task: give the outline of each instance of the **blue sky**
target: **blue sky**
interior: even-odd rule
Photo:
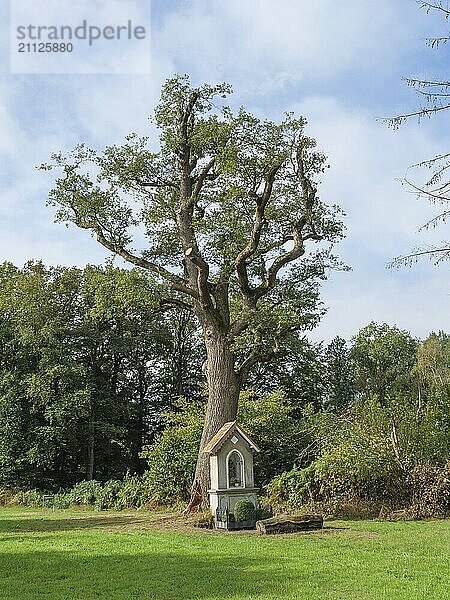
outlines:
[[[320,194],[327,202],[340,204],[347,214],[347,237],[338,250],[353,271],[333,274],[323,288],[323,299],[329,310],[320,327],[311,335],[315,339],[329,339],[338,334],[348,338],[371,320],[396,324],[422,338],[431,330],[447,329],[449,291],[447,263],[437,267],[425,261],[411,269],[390,270],[385,267],[393,256],[446,237],[445,229],[424,234],[416,231],[433,213],[432,208],[417,201],[400,183],[410,165],[441,151],[447,151],[450,131],[448,113],[420,125],[414,120],[395,132],[376,119],[416,107],[416,95],[400,81],[404,75],[447,75],[449,52],[445,47],[437,51],[426,47],[424,37],[445,32],[449,25],[435,14],[426,14],[414,0],[379,0],[375,2],[320,0],[152,0],[99,0],[88,3],[116,22],[126,21],[130,14],[145,19],[152,8],[151,74],[26,75],[9,72],[9,1],[0,0],[1,17],[0,56],[0,258],[21,265],[29,259],[41,259],[48,264],[79,265],[102,262],[107,254],[85,232],[54,224],[52,210],[44,205],[52,176],[34,168],[56,150],[70,148],[82,140],[96,148],[120,142],[129,131],[152,133],[147,119],[155,106],[163,80],[175,73],[189,73],[194,83],[230,81],[235,90],[231,103],[276,120],[288,109],[303,115],[309,120],[309,133],[329,157],[331,166]],[[73,13],[82,19],[86,0],[72,0]],[[52,0],[40,0],[39,9],[51,15]]]

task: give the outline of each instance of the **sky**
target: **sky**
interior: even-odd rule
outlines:
[[[410,268],[388,269],[390,260],[418,246],[428,245],[446,238],[445,227],[432,232],[419,232],[420,226],[434,215],[433,208],[419,200],[401,183],[411,165],[447,150],[450,127],[448,114],[419,123],[414,119],[397,130],[389,129],[381,119],[416,108],[418,99],[401,78],[407,76],[446,77],[450,49],[430,49],[424,38],[445,33],[449,24],[437,14],[428,14],[413,0],[379,0],[369,3],[355,0],[203,0],[70,0],[70,18],[81,21],[87,15],[108,18],[111,23],[126,23],[129,18],[151,27],[151,40],[146,52],[108,58],[108,43],[100,44],[80,70],[66,73],[22,72],[9,60],[12,49],[9,1],[0,0],[0,261],[10,261],[20,266],[30,259],[40,259],[50,265],[82,265],[103,262],[108,254],[86,232],[54,223],[53,209],[45,205],[53,174],[35,169],[55,151],[70,149],[82,141],[95,148],[121,142],[130,131],[154,135],[148,119],[157,103],[162,82],[176,73],[189,73],[194,84],[228,81],[235,89],[230,104],[277,121],[289,110],[308,119],[307,133],[317,139],[319,147],[328,155],[330,166],[319,193],[324,201],[340,205],[346,213],[347,236],[335,250],[353,270],[332,273],[322,289],[322,299],[328,310],[319,327],[311,333],[312,340],[329,340],[338,335],[348,339],[372,320],[400,327],[423,339],[431,330],[448,330],[449,283],[447,262],[436,266],[426,260]],[[40,7],[33,16],[51,24],[56,0],[11,0]]]

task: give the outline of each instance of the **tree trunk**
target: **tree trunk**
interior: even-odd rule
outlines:
[[[88,455],[87,460],[86,479],[89,481],[93,480],[94,474],[95,443],[95,437],[94,414],[92,406],[91,408],[89,417],[88,436]]]
[[[195,475],[194,488],[200,483],[202,488],[203,504],[207,504],[207,491],[209,487],[209,456],[202,453],[202,449],[225,423],[236,420],[240,385],[239,377],[235,371],[235,358],[229,347],[229,343],[224,334],[216,331],[206,330],[205,339],[207,355],[206,374],[208,389],[208,401],[206,414]]]

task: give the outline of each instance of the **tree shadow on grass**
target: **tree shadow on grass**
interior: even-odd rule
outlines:
[[[31,518],[0,519],[0,533],[29,532],[42,532],[65,531],[84,529],[90,529],[130,525],[149,522],[149,519],[131,515],[105,515],[93,516],[89,515],[81,517],[60,518],[59,515],[54,518],[41,518],[43,517]]]
[[[13,553],[0,558],[0,570],[2,574],[1,594],[2,600],[34,600],[41,597],[50,600],[89,600],[94,598],[134,600],[160,600],[219,599],[234,598],[283,597],[283,591],[278,588],[287,582],[287,575],[293,575],[284,569],[281,573],[279,563],[266,559],[242,557],[236,555],[199,553],[157,551],[134,554],[114,554],[114,547],[110,555],[75,556],[63,551]]]

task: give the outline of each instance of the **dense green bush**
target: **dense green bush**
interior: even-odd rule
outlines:
[[[311,491],[317,499],[332,500],[347,498],[357,498],[368,500],[375,498],[383,502],[388,502],[394,498],[400,501],[405,500],[406,484],[404,472],[396,461],[394,453],[387,445],[381,443],[377,446],[373,446],[364,440],[347,439],[337,443],[334,447],[327,448],[309,468],[309,473],[313,476],[310,486]]]
[[[33,490],[20,490],[15,493],[10,498],[8,503],[12,505],[19,505],[31,507],[37,507],[42,506],[42,498],[43,494],[35,489]]]
[[[100,482],[93,480],[88,481],[82,481],[78,483],[71,489],[69,493],[70,497],[70,503],[76,505],[94,505],[101,493],[102,488],[102,484]]]
[[[120,488],[117,492],[117,498],[114,507],[120,510],[130,508],[140,508],[153,502],[151,491],[145,479],[139,476],[127,474],[124,479]]]
[[[72,503],[71,498],[72,498],[70,492],[60,492],[56,494],[55,493],[53,505],[56,508],[61,509],[65,509],[70,507]]]
[[[271,506],[275,507],[277,510],[296,509],[316,498],[312,491],[315,484],[314,475],[314,467],[310,466],[304,469],[300,469],[294,466],[292,470],[284,472],[274,478],[266,488],[267,500]]]
[[[120,480],[109,480],[102,486],[98,492],[94,502],[94,506],[99,510],[114,509],[119,508],[119,504],[118,499],[120,493],[124,486],[124,482]]]
[[[102,484],[97,481],[81,481],[72,488],[67,490],[62,490],[51,496],[51,500],[47,505],[62,509],[72,506],[92,506],[99,510],[113,509],[118,510],[129,508],[140,508],[153,501],[143,477],[127,474],[123,480],[110,480]],[[44,505],[44,493],[37,490],[27,490],[15,489],[13,490],[0,490],[0,505],[18,505],[36,507]]]
[[[235,520],[239,522],[244,521],[250,521],[255,520],[256,516],[256,509],[254,505],[251,501],[244,499],[237,501],[233,509],[233,513]]]
[[[263,397],[254,394],[250,389],[241,393],[239,401],[238,416],[238,421],[257,443],[262,451],[254,456],[255,485],[265,485],[277,474],[291,467],[311,441],[302,419],[294,419],[291,415],[293,410],[280,390]]]
[[[93,506],[99,510],[113,509],[120,510],[128,508],[139,508],[150,502],[150,497],[148,493],[146,484],[141,477],[134,475],[127,474],[123,480],[110,480],[102,484],[96,481],[84,481],[77,484],[70,490],[59,493],[55,496],[55,506],[61,508],[65,508],[72,505],[86,505]]]
[[[449,452],[448,428],[445,424],[446,405],[431,398],[419,407],[407,397],[398,395],[393,398],[385,398],[383,404],[374,396],[356,404],[339,419],[336,417],[331,421],[322,416],[315,424],[315,437],[320,450],[316,459],[306,468],[294,468],[275,477],[267,487],[267,500],[279,510],[295,510],[312,503],[320,503],[329,507],[350,506],[370,506],[376,511],[382,509],[386,514],[393,510],[404,509],[415,515],[433,515],[440,516],[450,513],[450,480],[446,463]],[[443,427],[436,428],[436,424],[441,422]]]
[[[375,501],[378,508],[384,505],[391,506],[404,505],[408,498],[409,486],[402,471],[391,457],[384,459],[383,455],[358,453],[361,448],[341,444],[325,452],[309,466],[302,469],[295,468],[274,478],[267,488],[267,500],[278,509],[296,510],[312,503],[323,503],[329,506],[337,507],[351,503],[359,504],[361,500],[371,503]]]
[[[172,504],[184,501],[188,498],[196,463],[201,436],[204,413],[204,405],[199,403],[189,403],[181,398],[176,405],[177,412],[167,413],[165,417],[166,427],[154,444],[144,448],[141,456],[146,459],[148,467],[143,477],[151,498],[155,503]]]
[[[415,518],[436,517],[444,517],[450,515],[450,460],[445,465],[441,466],[426,464],[417,467],[410,475],[413,490],[412,499],[412,503],[409,509],[409,515]]]

